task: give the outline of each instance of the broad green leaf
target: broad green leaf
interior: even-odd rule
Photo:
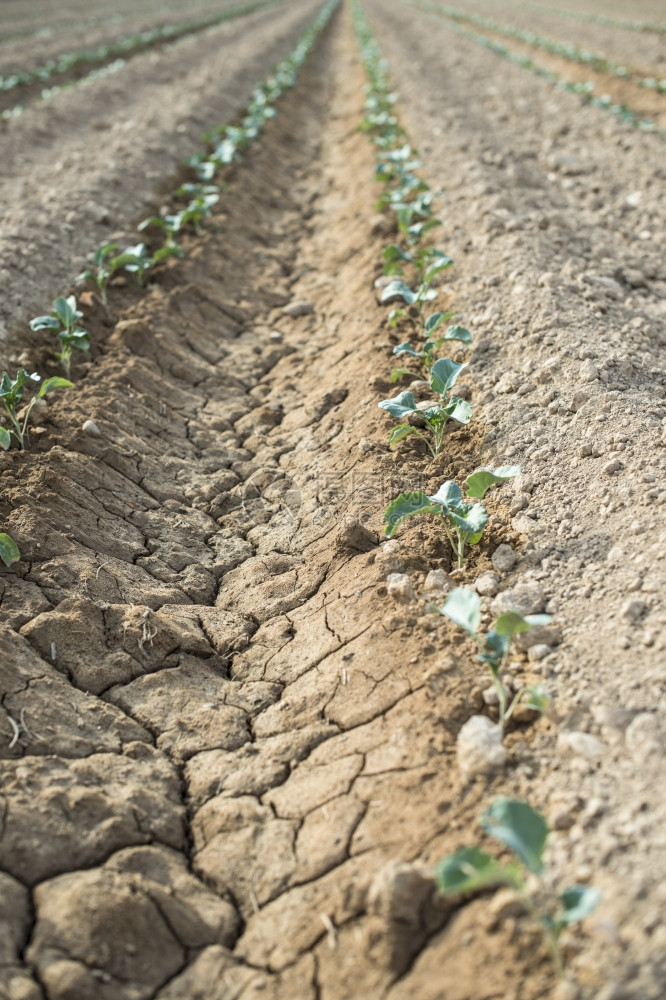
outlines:
[[[137,231],[142,232],[150,226],[154,226],[162,229],[166,228],[167,223],[166,223],[165,219],[160,216],[152,216],[139,223],[137,227]]]
[[[540,626],[544,626],[549,624],[551,620],[551,616],[547,614],[534,614],[525,616],[525,620],[530,627]]]
[[[551,699],[540,685],[526,687],[523,692],[523,704],[528,708],[543,714],[547,713],[551,704]]]
[[[389,436],[389,440],[388,443],[390,447],[408,436],[419,433],[415,430],[417,429],[408,424],[403,424],[393,429]]]
[[[503,635],[499,635],[494,628],[485,635],[483,650],[479,657],[482,661],[486,663],[496,672],[498,671],[500,666],[510,647],[511,640],[509,636]]]
[[[517,872],[510,867],[501,865],[493,858],[478,847],[474,846],[460,849],[439,863],[436,870],[436,880],[438,888],[442,893],[450,894],[474,891],[493,885],[502,884],[517,885],[518,879]]]
[[[453,260],[445,256],[433,261],[427,267],[424,272],[424,281],[429,282],[441,272],[449,267],[453,264]]]
[[[521,614],[515,611],[508,611],[498,616],[495,625],[495,629],[499,635],[505,635],[511,637],[522,633],[530,629],[530,625]]]
[[[441,610],[449,619],[462,628],[471,636],[476,636],[481,622],[481,598],[473,591],[463,588],[455,588],[447,597]]]
[[[481,535],[486,526],[488,519],[488,514],[486,508],[481,504],[475,504],[465,509],[467,505],[459,506],[456,511],[451,511],[448,516],[450,521],[458,529],[467,535],[472,536]]]
[[[70,328],[83,315],[77,308],[76,298],[73,295],[66,298],[62,297],[56,297],[54,304],[54,311],[62,323],[66,328]]]
[[[440,504],[447,509],[457,507],[462,501],[462,492],[459,486],[453,481],[446,481],[440,488],[437,493],[429,498],[432,502]]]
[[[561,908],[555,916],[555,925],[561,928],[581,921],[594,911],[601,899],[602,893],[597,889],[592,887],[574,886],[565,890],[559,897]]]
[[[488,834],[500,840],[513,851],[532,872],[539,874],[543,871],[543,855],[549,832],[548,826],[543,816],[523,801],[499,797],[485,813],[482,819],[482,825]]]
[[[44,397],[49,392],[73,386],[73,383],[67,379],[58,376],[54,376],[45,380],[42,384],[39,391],[38,396],[40,398]]]
[[[451,396],[445,408],[445,411],[448,417],[455,420],[465,426],[471,419],[473,408],[471,403],[459,397]]]
[[[153,256],[153,262],[158,263],[169,257],[183,258],[185,255],[181,247],[174,243],[172,243],[157,250]]]
[[[416,295],[406,282],[399,279],[393,279],[382,291],[381,298],[381,302],[385,302],[390,299],[398,297],[403,299],[408,305],[412,305],[416,300]]]
[[[413,378],[418,378],[417,374],[412,372],[407,369],[393,369],[391,373],[390,380],[393,383],[397,382],[401,377],[406,376],[410,376]]]
[[[491,468],[482,468],[477,470],[468,476],[464,484],[466,488],[467,495],[472,498],[478,499],[482,499],[489,488],[495,484],[507,481],[519,475],[521,471],[520,466],[503,466],[494,470]]]
[[[430,513],[435,514],[439,513],[438,508],[432,505],[428,497],[420,492],[407,492],[400,495],[387,506],[384,517],[384,521],[386,525],[385,532],[388,537],[392,537],[400,524],[407,518],[414,515]]]
[[[472,336],[469,330],[460,325],[452,325],[447,330],[443,339],[448,341],[453,340],[469,344],[472,342]]]
[[[437,289],[431,288],[426,284],[423,284],[419,286],[416,300],[418,303],[434,301],[438,297],[439,293]]]
[[[10,447],[11,443],[11,435],[9,431],[4,427],[0,426],[0,448],[6,450]]]
[[[9,535],[5,533],[0,533],[0,558],[7,568],[21,559],[20,552],[17,545]]]
[[[415,350],[409,342],[404,342],[393,348],[393,354],[395,355],[406,354],[412,357],[419,358],[423,357],[423,353]]]
[[[382,401],[378,404],[379,408],[385,409],[394,416],[401,419],[411,414],[420,412],[417,407],[413,394],[409,391],[405,391],[400,393],[394,398]]]
[[[382,256],[385,261],[390,262],[397,261],[412,262],[413,258],[410,254],[403,250],[396,244],[391,244],[383,251]]]
[[[35,332],[46,329],[53,330],[59,330],[61,326],[60,320],[52,316],[39,316],[30,321],[30,327],[33,332]]]
[[[450,312],[437,312],[430,315],[426,320],[424,326],[425,332],[428,338],[437,329],[451,318],[454,314]]]
[[[94,263],[99,267],[102,265],[106,256],[117,249],[118,245],[115,243],[105,243],[96,250],[93,259]]]
[[[459,364],[448,358],[443,358],[435,362],[431,371],[431,386],[433,391],[441,395],[445,395],[455,384],[460,374],[467,366],[467,364]]]

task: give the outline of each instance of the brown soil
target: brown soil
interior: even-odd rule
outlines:
[[[474,422],[449,434],[443,455],[432,461],[408,442],[388,452],[389,418],[376,405],[388,393],[393,343],[373,288],[387,236],[374,215],[373,148],[359,131],[364,85],[346,8],[338,14],[259,144],[234,171],[215,219],[144,296],[127,287],[113,290],[113,324],[91,303],[85,315],[95,346],[92,363],[76,366],[77,387],[48,404],[28,452],[0,454],[0,522],[18,543],[23,560],[0,574],[0,997],[4,1000],[415,1000],[660,1000],[662,943],[658,874],[664,853],[660,788],[664,622],[658,529],[633,557],[637,528],[666,498],[659,481],[664,339],[658,225],[664,209],[651,179],[663,147],[502,62],[458,39],[449,54],[444,85],[437,77],[446,28],[393,2],[369,7],[401,91],[403,117],[423,153],[424,173],[441,194],[456,269],[444,292],[475,332],[468,391],[477,406]],[[486,678],[469,645],[445,619],[425,613],[424,582],[433,568],[468,586],[488,570],[499,542],[512,545],[519,562],[498,580],[501,591],[526,585],[554,615],[564,641],[539,662],[519,652],[510,666],[518,682],[543,680],[557,701],[553,719],[523,717],[505,739],[507,766],[493,777],[462,777],[455,745],[462,724],[485,707]],[[479,838],[478,816],[497,792],[528,798],[551,818],[553,876],[603,886],[600,915],[564,939],[570,979],[558,985],[537,929],[498,897],[445,901],[434,892],[431,868],[443,854]],[[524,477],[492,494],[490,529],[461,572],[454,571],[440,534],[428,523],[413,523],[391,544],[380,544],[384,505],[402,489],[431,487],[503,460],[522,462]],[[263,57],[290,44],[314,6],[303,4],[256,19],[281,31],[278,39],[229,33],[220,57],[246,68],[235,95],[248,87]],[[5,307],[17,334],[35,298],[75,270],[68,250],[61,267]],[[632,187],[609,199],[618,168],[607,153],[622,143]],[[387,592],[387,574],[407,573],[418,599],[398,603]],[[167,164],[119,209],[127,220],[178,160]],[[602,217],[615,234],[615,284],[599,244]],[[583,731],[602,747],[593,759],[574,753],[570,737]],[[35,234],[42,202],[34,195],[22,224]],[[599,365],[598,380],[576,384],[582,359]],[[471,108],[467,96],[478,79],[488,80],[483,102]],[[634,622],[623,611],[627,592],[644,605]],[[599,147],[589,154],[577,129],[594,128]],[[30,359],[47,371],[42,341],[33,339]],[[624,196],[639,188],[641,206],[623,211]],[[298,318],[283,306],[300,300],[313,308]],[[614,338],[633,345],[629,364]],[[28,164],[39,184],[46,163]],[[630,490],[632,470],[646,485]]]
[[[51,74],[46,81],[42,80],[19,85],[7,91],[0,91],[0,112],[20,106],[24,108],[28,104],[41,99],[46,89],[66,87],[83,78],[93,71],[99,71],[121,59],[125,62],[147,52],[164,49],[171,52],[171,47],[178,41],[192,38],[202,32],[212,32],[216,26],[211,24],[212,19],[220,14],[219,9],[213,11],[208,7],[188,12],[187,21],[200,20],[205,22],[194,27],[187,25],[182,15],[177,20],[161,18],[156,21],[132,25],[130,30],[110,40],[102,28],[89,33],[88,40],[79,40],[77,48],[73,48],[72,38],[67,36],[64,49],[62,38],[49,46],[49,56],[36,52],[34,44],[30,45],[29,54],[18,57],[14,51],[8,66],[0,52],[0,73],[5,76],[25,69],[32,71],[44,65],[44,61],[56,59],[63,54],[70,54],[97,47],[103,43],[111,44],[149,28],[153,28],[166,23],[174,26],[175,30],[166,38],[160,38],[137,45],[125,53],[114,52],[104,59],[81,59],[69,69]],[[27,64],[18,60],[28,58]]]
[[[564,83],[579,84],[593,83],[594,87],[593,93],[595,97],[609,96],[613,103],[628,109],[639,118],[656,123],[661,129],[666,129],[666,94],[644,86],[639,81],[644,77],[653,76],[659,79],[665,74],[664,66],[657,63],[651,65],[645,61],[645,52],[636,61],[627,66],[629,78],[621,78],[609,72],[600,71],[572,60],[549,53],[538,47],[484,27],[464,24],[471,31],[499,43],[511,53],[529,57],[537,68],[556,74]],[[515,18],[510,21],[494,13],[491,19],[508,25],[522,27]],[[535,26],[530,25],[528,30],[536,30]],[[600,49],[592,49],[597,54]],[[549,39],[554,36],[545,34]]]

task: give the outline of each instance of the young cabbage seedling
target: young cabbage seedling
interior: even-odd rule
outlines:
[[[138,287],[143,287],[145,276],[155,262],[154,258],[151,258],[145,244],[139,242],[139,244],[125,248],[121,256],[122,260],[121,266],[129,273],[134,274],[136,282]]]
[[[0,426],[0,447],[6,450],[10,447],[12,434],[16,437],[21,450],[25,450],[28,424],[33,407],[37,400],[45,397],[48,393],[58,389],[72,387],[72,382],[62,377],[54,376],[44,381],[24,412],[19,416],[17,409],[18,405],[22,399],[26,386],[41,382],[41,377],[36,373],[30,374],[24,369],[19,369],[14,380],[10,378],[7,372],[3,372],[0,381],[0,397],[12,426],[9,430]]]
[[[540,686],[522,688],[512,698],[502,679],[502,674],[507,662],[513,638],[535,626],[549,624],[549,615],[537,615],[523,616],[515,611],[508,611],[498,616],[492,629],[484,635],[479,634],[481,618],[481,599],[475,592],[464,588],[457,588],[449,594],[442,607],[431,605],[430,610],[445,615],[474,639],[479,649],[479,659],[487,665],[498,696],[500,725],[502,729],[519,703],[539,712],[546,712],[551,701]]]
[[[30,326],[33,331],[38,331],[47,329],[56,332],[61,344],[61,351],[57,355],[68,378],[71,374],[72,350],[77,349],[87,354],[90,346],[89,333],[79,325],[79,320],[83,318],[83,313],[78,310],[75,295],[67,298],[61,297],[55,298],[53,310],[50,315],[40,316],[30,321]]]
[[[440,450],[446,425],[449,419],[453,419],[462,424],[467,424],[471,418],[472,410],[471,404],[462,398],[448,395],[449,391],[455,384],[460,374],[468,365],[460,364],[444,357],[433,364],[430,374],[431,390],[439,396],[439,402],[423,409],[418,406],[411,391],[406,391],[391,399],[381,401],[378,405],[400,420],[415,416],[422,417],[433,442],[410,423],[402,423],[391,432],[389,439],[389,447],[410,435],[416,435],[425,441],[434,458]]]
[[[550,830],[543,815],[523,801],[499,797],[482,816],[481,825],[487,834],[503,843],[518,859],[509,863],[500,862],[478,846],[464,847],[442,860],[437,868],[436,877],[439,890],[446,895],[477,892],[491,886],[508,886],[516,892],[525,909],[540,926],[557,974],[561,976],[563,965],[559,944],[561,933],[566,927],[577,924],[595,910],[601,898],[600,890],[592,887],[574,885],[558,893],[549,890],[544,883],[544,854]]]
[[[405,355],[414,359],[421,363],[429,379],[436,360],[436,355],[441,345],[447,342],[454,341],[466,344],[471,344],[471,334],[466,328],[458,324],[450,325],[445,332],[439,336],[431,336],[447,322],[455,314],[438,312],[427,318],[424,325],[425,339],[422,350],[416,350],[407,340],[393,348],[393,355]],[[391,372],[391,381],[395,382],[404,375],[419,379],[419,375],[406,368],[397,368]]]
[[[409,517],[422,514],[431,514],[440,520],[461,569],[464,559],[465,545],[479,543],[488,520],[487,509],[479,502],[492,484],[504,482],[520,474],[520,466],[504,466],[496,470],[482,469],[470,475],[465,482],[467,493],[465,499],[460,487],[453,481],[446,481],[435,495],[429,496],[421,492],[406,492],[401,494],[386,508],[384,519],[386,525],[385,532],[388,538],[393,536],[400,525]]]
[[[108,282],[120,265],[118,256],[113,254],[118,250],[118,245],[114,243],[107,243],[100,246],[95,252],[93,258],[94,269],[89,269],[78,275],[76,279],[77,283],[82,283],[86,281],[93,281],[97,287],[100,298],[104,308],[108,314]]]
[[[0,534],[0,558],[6,567],[10,567],[15,562],[19,561],[21,557],[18,547],[12,538],[8,534],[4,532]]]

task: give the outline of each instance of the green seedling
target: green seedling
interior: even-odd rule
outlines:
[[[75,348],[87,354],[89,352],[90,342],[88,332],[79,325],[79,320],[83,318],[83,313],[78,310],[75,296],[59,297],[55,299],[53,309],[50,315],[36,317],[30,322],[30,326],[33,331],[49,330],[56,332],[61,344],[61,350],[57,355],[68,378],[71,374],[72,352]]]
[[[15,562],[19,561],[21,557],[18,547],[12,538],[7,533],[0,533],[0,558],[6,567],[10,567]]]
[[[125,248],[121,256],[122,260],[121,266],[129,273],[134,275],[138,287],[143,287],[145,282],[145,276],[154,263],[154,259],[149,255],[146,244],[140,243],[139,244]]]
[[[471,404],[462,398],[449,395],[460,374],[468,365],[459,364],[445,357],[433,363],[430,374],[430,385],[433,392],[439,396],[439,402],[422,409],[417,403],[411,391],[400,392],[395,398],[381,401],[378,405],[400,420],[407,418],[420,417],[424,421],[429,437],[423,434],[418,428],[407,422],[401,424],[392,431],[389,437],[389,447],[414,434],[424,440],[434,458],[439,454],[448,420],[453,419],[462,424],[467,424],[471,418],[472,410]]]
[[[548,624],[551,620],[549,615],[534,615],[524,616],[515,611],[508,611],[498,616],[492,629],[484,635],[479,634],[481,618],[481,599],[475,592],[464,588],[457,588],[449,594],[441,608],[433,604],[430,609],[444,615],[465,631],[476,643],[479,649],[479,658],[488,668],[498,696],[500,725],[502,729],[519,703],[539,712],[546,712],[551,702],[541,687],[526,687],[519,690],[512,698],[502,679],[502,674],[507,662],[512,641],[515,637],[535,626]]]
[[[430,332],[434,333],[438,330],[452,317],[453,313],[440,313],[433,313],[425,322],[426,339],[421,350],[417,350],[408,342],[404,342],[394,347],[393,354],[411,357],[422,364],[426,377],[430,378],[433,367],[436,361],[436,356],[443,343],[454,341],[470,345],[471,341],[471,335],[469,331],[460,325],[452,325],[447,328],[446,332],[439,336],[430,337]],[[407,368],[397,368],[391,372],[391,381],[395,383],[400,378],[404,376],[418,378],[423,377]]]
[[[446,481],[435,495],[429,496],[421,492],[406,492],[401,494],[386,508],[384,519],[386,525],[385,532],[390,539],[407,518],[415,515],[428,514],[435,516],[440,520],[458,561],[459,568],[463,566],[465,546],[479,543],[488,520],[487,509],[480,502],[491,485],[504,482],[520,474],[520,466],[505,466],[495,470],[481,469],[469,476],[465,482],[467,496],[454,481]]]
[[[600,891],[594,887],[572,886],[558,894],[547,887],[544,880],[545,870],[544,855],[550,830],[543,815],[523,801],[499,797],[482,816],[481,825],[485,832],[505,845],[518,860],[507,863],[499,861],[478,846],[464,847],[442,860],[437,868],[436,877],[438,889],[447,896],[480,891],[492,886],[507,886],[514,890],[526,910],[541,928],[557,974],[562,975],[563,965],[559,942],[562,930],[580,922],[593,912],[602,897]]]
[[[44,381],[36,394],[22,413],[17,412],[18,406],[22,399],[26,386],[30,386],[40,382],[42,378],[36,373],[30,374],[24,369],[19,369],[15,379],[11,379],[7,372],[3,372],[0,381],[0,398],[11,423],[12,427],[8,429],[0,426],[0,447],[6,450],[10,447],[12,434],[16,437],[21,450],[25,449],[27,438],[27,430],[32,410],[38,399],[42,399],[49,393],[56,390],[73,386],[72,382],[56,375]]]
[[[79,274],[76,279],[77,283],[92,281],[96,286],[104,309],[108,312],[108,282],[115,272],[122,266],[119,262],[119,256],[114,252],[118,250],[118,245],[114,243],[107,243],[100,246],[95,252],[93,258],[94,267]]]

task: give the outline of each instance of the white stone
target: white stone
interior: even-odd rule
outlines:
[[[499,578],[496,573],[488,572],[481,575],[474,583],[474,587],[479,595],[483,596],[494,597],[498,591]]]
[[[507,755],[502,743],[502,728],[485,716],[475,716],[471,717],[460,730],[457,739],[457,761],[463,776],[469,777],[475,774],[490,774],[499,769],[505,764]]]
[[[574,732],[561,733],[558,739],[558,746],[563,750],[568,751],[576,755],[589,759],[593,759],[602,756],[606,751],[606,745],[594,735],[579,731],[572,731]]]
[[[390,573],[387,577],[388,594],[400,603],[409,603],[416,600],[414,592],[408,575],[403,573]]]
[[[599,378],[599,369],[587,358],[582,364],[579,371],[579,376],[582,381],[587,382],[591,382]]]

